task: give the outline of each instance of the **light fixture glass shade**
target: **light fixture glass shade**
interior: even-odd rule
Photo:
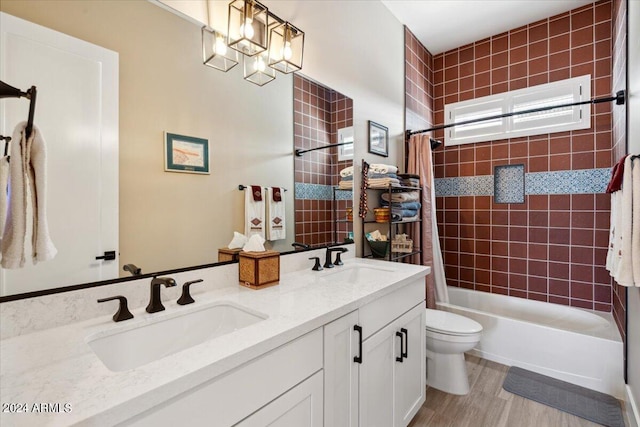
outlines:
[[[222,34],[205,26],[202,29],[202,37],[203,63],[208,66],[212,67],[225,72],[232,68],[238,64],[238,52],[227,47],[227,38]]]
[[[267,52],[263,52],[263,53],[255,55],[251,57],[247,56],[243,56],[244,76],[245,79],[259,86],[262,86],[275,79],[275,70],[268,66],[268,56]]]
[[[271,29],[269,44],[269,66],[283,73],[289,73],[299,71],[302,67],[304,40],[304,33],[290,23],[286,22]]]
[[[267,50],[268,46],[268,8],[255,0],[234,0],[229,3],[228,24],[228,46],[246,55],[251,56],[255,55]]]

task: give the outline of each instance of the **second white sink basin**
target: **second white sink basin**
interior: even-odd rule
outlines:
[[[166,316],[156,321],[152,321],[133,328],[123,325],[123,329],[107,334],[99,332],[87,337],[86,342],[106,366],[113,371],[122,371],[135,368],[209,340],[235,331],[258,322],[267,318],[267,316],[236,304],[224,301],[215,304],[174,316]]]

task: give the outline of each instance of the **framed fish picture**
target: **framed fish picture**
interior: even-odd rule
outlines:
[[[209,159],[209,144],[207,139],[188,136],[165,132],[165,171],[172,172],[210,174]]]

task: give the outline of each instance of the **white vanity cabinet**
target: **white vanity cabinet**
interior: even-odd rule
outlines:
[[[351,426],[374,427],[406,427],[425,400],[426,363],[425,356],[425,292],[423,280],[417,280],[325,326],[324,331],[325,425],[333,427]]]
[[[322,328],[318,328],[231,371],[194,388],[121,424],[122,426],[151,427],[197,426],[218,427],[228,427],[234,425],[271,425],[262,421],[262,416],[272,420],[276,426],[322,426],[322,402],[321,381],[318,389],[318,378],[322,378]],[[299,424],[296,420],[308,418],[316,421]]]

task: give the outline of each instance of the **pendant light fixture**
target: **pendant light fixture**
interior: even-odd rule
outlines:
[[[292,24],[283,20],[268,10],[266,6],[256,0],[232,0],[228,6],[227,36],[209,26],[202,27],[202,37],[203,59],[204,64],[225,72],[237,65],[239,61],[238,54],[241,53],[243,58],[244,78],[248,81],[257,85],[262,86],[275,79],[275,70],[286,74],[298,71],[302,68],[302,63],[304,44],[304,33]]]
[[[269,46],[269,66],[285,74],[298,71],[302,68],[302,64],[304,40],[304,33],[290,23],[286,22],[272,29],[270,33]]]
[[[244,79],[253,83],[259,86],[262,86],[275,79],[275,70],[267,65],[269,60],[267,52],[264,52],[250,57],[245,55],[243,59],[244,71]]]
[[[233,0],[229,5],[228,14],[228,46],[248,56],[252,56],[267,50],[268,46],[268,19],[269,17],[268,8],[255,0]]]
[[[204,64],[211,67],[225,72],[232,68],[238,64],[238,53],[236,50],[228,48],[227,43],[227,37],[220,33],[206,26],[202,28],[202,37],[203,59]]]

